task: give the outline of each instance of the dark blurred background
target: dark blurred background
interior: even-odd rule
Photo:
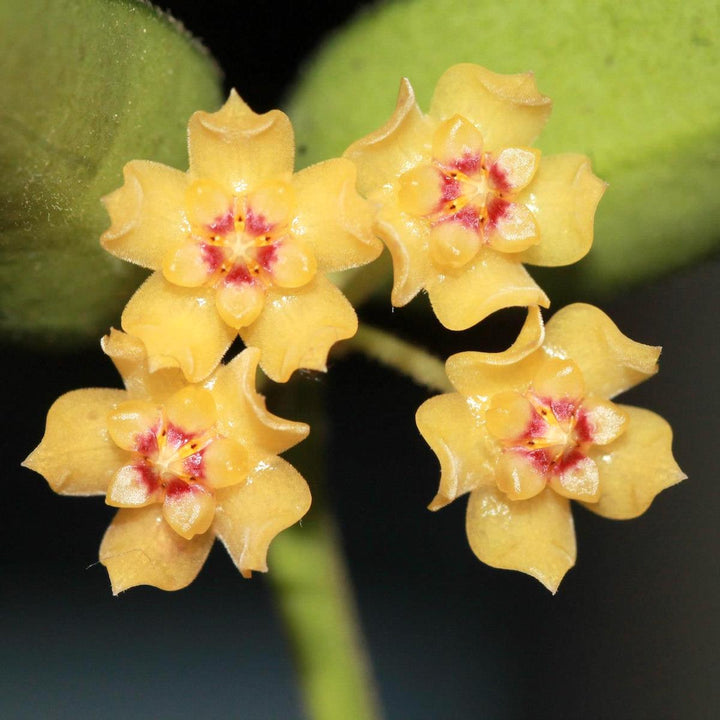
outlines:
[[[715,260],[601,304],[631,338],[664,346],[660,375],[622,397],[623,402],[645,406],[667,417],[676,432],[675,455],[690,480],[661,494],[645,516],[630,522],[609,522],[576,507],[578,562],[554,597],[530,577],[483,567],[471,552],[464,535],[464,499],[435,514],[424,509],[438,486],[438,462],[414,429],[414,412],[429,393],[388,370],[356,356],[337,361],[328,375],[305,378],[327,394],[331,417],[330,494],[337,511],[382,699],[390,719],[496,718],[500,719],[715,718],[720,710],[720,522],[718,404],[720,261]],[[96,563],[99,541],[114,512],[99,499],[66,498],[53,495],[42,478],[18,466],[42,437],[45,413],[57,396],[76,387],[119,385],[114,369],[98,349],[53,355],[5,345],[2,352],[5,382],[0,456],[6,469],[0,588],[0,718],[163,718],[234,717],[256,720],[302,717],[290,655],[265,577],[243,580],[219,545],[191,587],[174,594],[141,587],[113,599],[104,568]],[[214,54],[232,85],[257,112],[278,105],[319,40],[369,2],[349,2],[323,6],[300,1],[278,12],[278,4],[217,1],[205,4],[179,1],[165,4]],[[365,311],[365,318],[441,352],[488,347],[518,330],[518,314],[504,313],[473,334],[452,335],[411,309],[392,311],[388,302]]]

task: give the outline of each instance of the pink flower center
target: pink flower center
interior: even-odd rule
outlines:
[[[513,391],[501,392],[492,397],[485,417],[489,434],[498,441],[500,449],[497,471],[497,485],[513,499],[526,499],[542,491],[548,484],[561,495],[589,502],[599,500],[599,470],[593,458],[593,447],[607,444],[617,439],[624,430],[627,418],[622,410],[610,402],[587,395],[580,370],[572,361],[546,357],[526,392]]]
[[[482,134],[474,125],[459,115],[441,123],[433,135],[431,161],[420,164],[400,177],[398,195],[400,208],[408,214],[425,219],[430,227],[429,246],[431,258],[443,270],[458,269],[470,262],[484,243],[502,252],[519,252],[540,241],[535,218],[527,206],[516,202],[520,193],[531,181],[537,169],[539,155],[537,151],[521,148],[509,148],[491,153],[484,150]]]
[[[108,417],[108,430],[116,445],[130,453],[130,461],[118,470],[109,485],[106,500],[108,504],[120,507],[140,507],[154,503],[163,503],[163,516],[175,531],[187,539],[208,529],[214,517],[216,489],[244,482],[248,473],[247,453],[241,445],[223,436],[217,428],[217,409],[213,398],[208,390],[194,386],[187,386],[173,395],[161,406],[143,400],[133,400],[120,404]]]

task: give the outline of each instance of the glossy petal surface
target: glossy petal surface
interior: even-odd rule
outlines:
[[[278,533],[298,521],[310,508],[310,493],[306,482],[293,467],[279,457],[270,463],[260,463],[250,475],[245,486],[218,491],[218,505],[213,530],[226,547],[234,562],[243,575],[249,577],[252,571],[267,571],[266,557],[269,544]]]
[[[163,519],[161,506],[156,505],[138,509],[123,509],[119,511],[104,536],[100,548],[100,561],[107,569],[110,577],[113,593],[117,594],[131,587],[139,585],[150,585],[166,590],[178,590],[190,584],[198,574],[210,550],[215,536],[211,533],[197,536],[191,540],[186,540],[178,535]]]
[[[368,263],[376,258],[382,250],[382,244],[375,236],[372,229],[373,215],[371,208],[358,194],[355,186],[357,174],[354,164],[343,157],[323,162],[300,171],[292,178],[297,198],[297,211],[292,226],[293,234],[304,239],[311,248],[317,261],[318,270],[323,273],[347,269]]]
[[[621,405],[620,409],[626,413],[629,419],[625,432],[611,444],[598,449],[594,456],[599,469],[601,494],[599,502],[586,506],[594,512],[610,519],[628,519],[636,517],[644,513],[658,493],[686,478],[674,459],[671,451],[672,431],[668,423],[659,415],[644,409]]]
[[[150,483],[145,473],[142,472],[142,468],[135,465],[126,465],[118,470],[109,485],[106,497],[106,503],[114,507],[141,507],[151,504],[157,500],[156,494],[157,486]]]
[[[219,370],[208,385],[215,399],[221,432],[228,437],[239,437],[243,439],[248,452],[252,453],[251,462],[255,463],[266,458],[270,455],[276,455],[294,446],[308,435],[309,427],[304,423],[286,420],[270,413],[266,408],[264,398],[255,391],[255,379],[260,353],[256,348],[248,348]]]
[[[450,381],[462,394],[482,400],[486,400],[498,393],[511,390],[522,392],[526,390],[542,359],[535,351],[539,349],[545,337],[545,331],[539,307],[530,307],[524,324],[516,340],[511,347],[501,353],[486,353],[469,351],[452,355],[445,364]]]
[[[576,547],[573,521],[568,500],[548,490],[533,498],[519,502],[510,501],[499,491],[488,487],[472,492],[468,505],[466,525],[470,546],[480,560],[493,567],[516,570],[532,575],[553,593],[568,570],[574,565],[576,557]]]
[[[635,342],[623,334],[606,314],[593,306],[584,304],[575,304],[561,309],[551,320],[546,329],[545,347],[554,356],[571,358],[580,368],[588,391],[605,398],[611,398],[641,382],[657,372],[657,362],[661,348]]]
[[[234,91],[217,113],[195,112],[187,125],[190,166],[187,175],[157,164],[138,161],[127,165],[125,185],[106,199],[113,223],[103,242],[120,257],[158,270],[132,297],[122,316],[122,328],[145,344],[150,372],[179,367],[189,382],[201,382],[212,373],[239,330],[263,351],[263,363],[275,379],[288,377],[298,367],[324,370],[332,343],[355,334],[357,321],[349,303],[330,287],[323,274],[368,263],[379,255],[383,247],[373,231],[373,210],[355,189],[356,167],[345,158],[326,161],[293,176],[294,148],[293,129],[287,116],[279,110],[257,115]],[[307,297],[312,290],[318,297]]]
[[[470,266],[456,274],[447,273],[430,282],[427,288],[434,311],[442,324],[450,330],[460,330],[469,328],[497,310],[508,307],[539,305],[545,307],[549,306],[549,300],[545,294],[535,283],[521,264],[485,247],[478,254]]]
[[[148,366],[148,361],[145,347],[142,341],[115,329],[111,329],[110,333],[101,340],[101,346],[104,352],[110,357],[123,379],[129,398],[150,399],[156,402],[161,402],[182,388],[186,382],[182,373],[179,368],[169,368],[150,373]]]
[[[540,243],[523,251],[521,257],[522,262],[536,265],[551,266],[567,265],[576,262],[586,255],[592,245],[595,213],[597,206],[605,191],[607,185],[592,173],[588,158],[581,155],[563,154],[543,157],[533,182],[516,198],[516,202],[531,207],[539,229]]]
[[[431,509],[445,505],[463,492],[470,491],[466,529],[472,549],[480,559],[492,566],[520,570],[532,575],[554,592],[575,557],[575,538],[568,500],[580,501],[595,513],[611,518],[631,518],[643,513],[657,493],[685,478],[672,456],[670,427],[662,418],[648,411],[615,404],[598,393],[612,394],[643,380],[656,369],[657,349],[636,343],[624,336],[606,315],[591,306],[577,304],[559,311],[544,329],[538,308],[532,308],[516,341],[507,351],[496,353],[463,352],[449,358],[445,366],[450,382],[460,391],[431,398],[419,408],[416,418],[419,430],[438,457],[441,465],[440,487]]]
[[[269,377],[277,382],[285,382],[297,368],[325,371],[329,348],[339,340],[353,336],[357,329],[357,318],[351,305],[337,288],[322,276],[318,276],[312,283],[292,294],[282,294],[278,291],[269,291],[264,312],[252,326],[240,330],[240,335],[247,346],[262,348],[260,366]]]
[[[147,161],[133,161],[125,165],[123,172],[125,184],[102,199],[111,219],[111,227],[101,235],[101,244],[108,252],[127,261],[152,269],[159,269],[165,254],[183,241],[186,228],[182,211],[183,201],[188,179],[184,173],[161,164]]]
[[[122,326],[126,332],[141,339],[147,349],[151,372],[166,367],[179,367],[189,381],[196,382],[205,379],[217,366],[236,334],[235,330],[224,323],[215,310],[213,291],[182,288],[168,284],[160,273],[155,273],[141,286],[128,303],[122,317]]]
[[[213,522],[215,511],[215,499],[211,492],[198,485],[185,486],[181,492],[175,493],[168,492],[162,507],[163,517],[170,527],[180,536],[188,541],[196,536],[205,533]]]
[[[417,105],[412,87],[407,79],[402,79],[395,111],[386,124],[371,134],[355,142],[345,151],[344,156],[353,161],[358,168],[358,189],[365,196],[378,190],[392,177],[398,177],[415,166],[421,161],[430,157],[430,147],[432,127]]]
[[[254,386],[260,350],[251,347],[240,353],[229,365],[218,368],[203,384],[188,384],[178,369],[162,369],[150,374],[142,342],[115,330],[103,340],[103,348],[126,376],[127,390],[94,389],[74,391],[59,398],[49,412],[45,437],[24,465],[44,475],[55,491],[77,495],[106,494],[106,504],[122,508],[106,533],[100,549],[100,561],[108,567],[114,593],[142,583],[169,590],[185,587],[195,577],[206,557],[215,536],[213,528],[218,497],[224,501],[223,540],[234,553],[242,544],[250,555],[248,562],[237,560],[243,573],[263,569],[267,546],[277,532],[298,520],[310,506],[309,488],[298,472],[275,455],[305,438],[309,427],[270,414]]]
[[[466,330],[501,308],[536,305],[549,306],[549,300],[521,266],[529,256],[541,264],[568,264],[585,255],[591,243],[594,212],[605,186],[590,173],[587,157],[565,156],[548,160],[545,172],[539,151],[529,147],[550,115],[550,100],[539,93],[532,74],[500,75],[470,63],[450,67],[438,81],[428,116],[421,114],[408,80],[402,82],[396,112],[382,128],[351,145],[344,154],[358,165],[358,187],[378,209],[375,230],[393,256],[394,281],[391,299],[395,306],[405,305],[421,290],[426,288],[438,320],[450,330]],[[548,247],[544,254],[536,248]]]
[[[124,464],[129,456],[112,441],[107,429],[107,415],[119,404],[127,399],[127,393],[121,390],[105,389],[83,389],[69,392],[57,399],[48,412],[45,433],[40,444],[22,464],[44,476],[54,491],[62,494],[86,496],[104,494],[117,468]]]
[[[391,200],[379,210],[375,225],[376,232],[387,246],[392,258],[393,266],[393,285],[391,297],[392,304],[397,307],[402,307],[411,301],[426,284],[427,278],[435,274],[428,250],[429,240],[429,225],[425,219],[412,216],[400,210],[396,201]]]
[[[551,112],[551,100],[538,92],[533,74],[501,75],[473,64],[460,64],[452,67],[443,74],[436,85],[430,108],[430,115],[435,118],[444,119],[459,114],[471,120],[480,129],[487,150],[530,145],[540,133]]]
[[[190,173],[198,178],[207,177],[217,180],[229,191],[248,188],[272,176],[292,173],[294,161],[294,137],[290,122],[285,114],[277,110],[259,115],[253,112],[233,90],[228,100],[221,110],[215,113],[197,112],[191,117],[188,128],[189,138]]]
[[[498,455],[483,430],[481,409],[457,392],[431,398],[421,405],[416,414],[416,421],[419,431],[438,457],[441,467],[440,488],[428,508],[436,510],[446,505],[459,496],[480,486],[493,483],[495,463]]]

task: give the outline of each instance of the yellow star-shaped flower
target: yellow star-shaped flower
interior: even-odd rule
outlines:
[[[187,174],[153,162],[132,161],[124,169],[125,184],[104,199],[113,224],[100,239],[109,253],[155,271],[128,302],[122,317],[123,330],[141,339],[148,349],[150,368],[180,367],[190,382],[201,381],[213,371],[239,332],[246,345],[261,348],[261,367],[274,381],[286,381],[297,368],[324,370],[331,344],[355,334],[358,322],[352,306],[325,274],[366,264],[379,255],[382,245],[372,233],[372,210],[355,190],[356,171],[351,161],[339,158],[320,163],[294,174],[294,137],[289,118],[277,109],[258,116],[233,91],[223,108],[215,113],[196,112],[188,122],[189,168]]]
[[[115,594],[135,585],[146,584],[172,591],[186,586],[196,577],[216,537],[222,541],[242,575],[265,570],[268,545],[279,532],[298,521],[310,508],[310,489],[297,471],[277,455],[301,441],[308,433],[308,425],[281,419],[267,412],[263,398],[254,391],[259,351],[251,347],[215,371],[203,384],[188,384],[177,367],[150,373],[142,341],[115,330],[103,340],[103,347],[122,375],[126,389],[80,389],[61,396],[49,410],[44,438],[23,465],[43,475],[56,492],[69,495],[105,495],[107,504],[120,509],[101,542],[100,560],[107,568]]]
[[[464,493],[471,493],[467,513],[467,534],[472,549],[485,564],[529,573],[554,592],[576,557],[575,533],[568,500],[575,499],[597,514],[614,519],[634,518],[646,511],[656,494],[685,478],[671,452],[672,430],[666,421],[648,410],[611,403],[609,399],[656,373],[660,348],[640,344],[624,336],[606,315],[593,306],[577,304],[561,309],[543,329],[538,310],[532,311],[516,343],[502,354],[466,352],[451,356],[445,364],[449,379],[458,392],[433,397],[420,407],[415,418],[420,432],[437,455],[441,465],[440,488],[429,508],[437,510]]]
[[[440,323],[452,330],[467,329],[498,309],[514,306],[550,305],[547,297],[525,270],[522,263],[553,266],[574,263],[586,254],[592,243],[594,212],[606,185],[591,173],[588,157],[572,154],[543,157],[531,145],[550,115],[551,101],[539,93],[532,74],[503,76],[475,65],[461,64],[446,70],[436,86],[429,114],[421,113],[408,80],[402,81],[396,111],[383,127],[351,145],[345,153],[358,167],[358,188],[377,207],[376,231],[389,248],[394,264],[393,305],[404,306],[425,288]]]

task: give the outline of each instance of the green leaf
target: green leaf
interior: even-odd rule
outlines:
[[[187,167],[186,122],[196,109],[215,109],[221,102],[218,68],[204,50],[176,23],[147,4],[125,0],[2,0],[0,7],[0,233],[0,330],[5,335],[40,342],[70,343],[99,336],[107,330],[142,277],[138,269],[111,257],[100,248],[98,238],[110,222],[99,198],[122,184],[122,166],[133,158],[152,159],[182,168]]]
[[[502,74],[534,70],[540,90],[554,99],[554,112],[538,144],[546,153],[581,152],[590,155],[596,173],[611,184],[597,213],[595,244],[589,256],[571,269],[543,271],[543,281],[551,276],[564,286],[564,294],[585,297],[656,276],[706,255],[720,244],[720,66],[720,5],[714,0],[639,0],[635,2],[564,0],[545,3],[534,0],[442,0],[414,0],[381,5],[332,38],[308,67],[290,102],[290,113],[307,163],[342,153],[347,144],[380,126],[393,112],[400,76],[410,77],[422,108],[427,109],[435,82],[445,69],[458,62],[475,62]]]

